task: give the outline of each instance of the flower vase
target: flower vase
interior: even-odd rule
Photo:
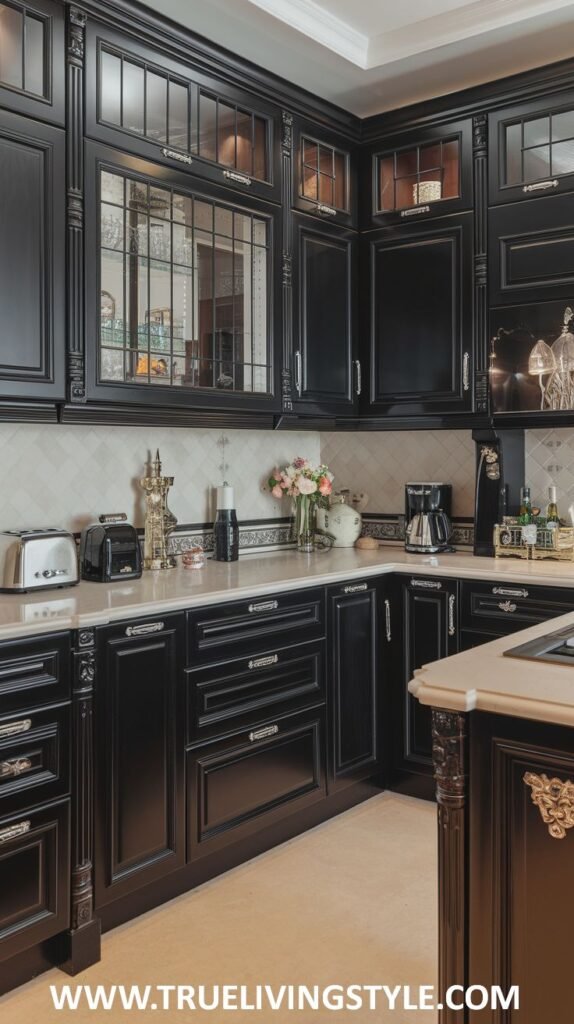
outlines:
[[[295,500],[295,537],[298,551],[305,553],[311,553],[314,549],[315,521],[315,505],[307,495],[299,495]]]

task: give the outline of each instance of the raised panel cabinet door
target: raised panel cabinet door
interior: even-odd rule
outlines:
[[[489,243],[490,302],[493,307],[505,303],[528,305],[539,302],[563,299],[565,305],[570,305],[574,286],[574,228],[572,224],[573,196],[551,194],[534,202],[527,201],[492,208],[489,212]],[[535,330],[535,325],[528,322],[527,310],[517,311],[516,320]]]
[[[328,683],[329,735],[329,762],[328,785],[329,792],[344,788],[363,778],[376,774],[380,759],[380,732],[378,718],[380,705],[377,609],[377,587],[372,583],[358,582],[332,588],[328,595],[329,618],[328,648],[329,668]]]
[[[97,743],[96,755],[97,785],[96,810],[96,903],[103,905],[169,873],[184,863],[183,806],[183,736],[181,647],[183,616],[172,616],[158,622],[145,622],[103,630],[98,641],[98,689],[96,697]]]
[[[64,268],[65,245],[64,224],[65,173],[64,166],[64,133],[60,130],[2,111],[0,115],[0,273],[0,320],[2,324],[2,343],[0,347],[0,398],[63,399],[65,395],[64,374],[65,349]]]
[[[408,223],[396,228],[374,233],[367,243],[370,290],[370,375],[369,408],[371,412],[396,416],[471,412],[473,407],[472,272],[472,214],[465,214],[419,224]]]
[[[394,728],[393,777],[396,788],[412,789],[413,794],[434,798],[432,751],[431,709],[414,698],[408,691],[408,685],[416,670],[426,664],[450,656],[458,651],[458,584],[456,580],[438,579],[432,577],[414,576],[405,578],[401,584],[402,612],[402,648],[399,665],[394,680],[393,713]]]
[[[348,414],[352,412],[361,386],[360,364],[354,357],[355,314],[353,296],[356,279],[356,237],[353,232],[330,225],[318,225],[307,217],[296,214],[294,218],[296,257],[294,280],[295,318],[295,402],[308,411]]]

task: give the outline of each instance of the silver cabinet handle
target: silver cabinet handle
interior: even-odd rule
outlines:
[[[470,356],[468,352],[465,352],[463,356],[463,390],[468,391],[470,387]]]
[[[12,777],[16,777],[31,769],[32,767],[32,761],[28,758],[21,757],[23,758],[14,758],[0,762],[0,777],[4,778],[8,776]]]
[[[442,588],[442,582],[432,580],[410,579],[410,586],[431,589],[436,589],[438,590]]]
[[[254,613],[277,610],[279,604],[277,600],[268,601],[251,604],[248,607],[249,613]]]
[[[559,183],[558,179],[552,179],[523,186],[522,192],[529,193],[537,191],[544,191],[549,189],[558,187]]]
[[[409,217],[414,215],[426,213],[430,212],[430,206],[426,205],[405,209],[401,211],[401,217]]]
[[[368,587],[368,583],[362,583],[355,585],[348,585],[343,588],[343,592],[346,594],[358,592],[366,591]]]
[[[338,211],[334,208],[326,204],[319,203],[317,206],[317,209],[320,214],[327,216],[336,216]]]
[[[241,184],[248,186],[252,185],[252,180],[249,176],[233,171],[227,170],[223,170],[223,176],[228,179]]]
[[[0,726],[0,738],[7,737],[29,731],[32,725],[32,719],[25,719],[19,721],[7,723]]]
[[[251,670],[270,666],[278,663],[280,657],[276,654],[269,656],[264,656],[259,658],[253,659],[248,662],[248,666]]]
[[[190,155],[165,147],[163,147],[161,151],[164,156],[189,165],[193,164],[193,160]]]
[[[390,642],[392,638],[391,623],[391,618],[390,601],[386,598],[384,602],[385,610],[385,616],[386,638],[387,642]]]
[[[157,622],[151,623],[127,627],[124,634],[129,637],[145,635],[162,631],[165,627],[164,622]]]
[[[502,611],[506,613],[512,613],[516,611],[517,605],[510,601],[498,602],[498,608]]]
[[[301,354],[300,350],[295,350],[295,387],[298,394],[301,395],[302,385],[302,361]]]
[[[520,597],[527,598],[529,593],[526,589],[518,589],[498,587],[492,587],[492,595],[515,597]]]
[[[449,636],[454,636],[456,632],[455,619],[455,607],[456,599],[454,594],[449,595],[448,610],[448,630]]]
[[[354,362],[356,373],[356,384],[355,391],[357,396],[361,395],[362,389],[362,377],[361,362],[357,358]]]
[[[279,726],[275,724],[276,725],[267,726],[255,731],[249,732],[249,741],[252,742],[270,737],[277,734],[279,731]]]
[[[3,844],[22,835],[23,835],[30,831],[31,825],[31,821],[27,820],[14,825],[9,826],[0,830],[0,844]]]

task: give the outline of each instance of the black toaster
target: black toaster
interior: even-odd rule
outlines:
[[[142,564],[140,543],[135,528],[126,521],[128,517],[123,516],[101,516],[99,523],[89,526],[82,532],[80,548],[80,575],[83,580],[98,582],[110,582],[120,580],[139,578],[142,573]]]

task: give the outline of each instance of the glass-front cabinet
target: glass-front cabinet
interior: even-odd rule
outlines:
[[[64,122],[64,6],[49,0],[33,0],[24,3],[19,0],[1,0],[0,5],[0,107],[60,124]]]
[[[490,115],[489,124],[491,158],[490,163],[490,199],[492,203],[502,203],[570,191],[574,189],[574,92],[568,92],[535,100]]]
[[[363,217],[366,222],[382,223],[436,216],[472,207],[472,134],[470,121],[461,121],[407,133],[385,140],[370,147],[366,172],[371,180],[364,179],[365,190],[370,196],[370,209],[364,208]]]
[[[347,140],[331,133],[325,133],[315,124],[296,118],[294,126],[293,173],[293,206],[300,211],[319,217],[324,220],[349,226],[356,225],[355,155]]]
[[[225,189],[208,188],[184,173],[162,171],[150,163],[91,146],[89,193],[94,202],[88,224],[88,252],[96,255],[93,269],[88,256],[88,279],[98,283],[91,291],[87,330],[96,329],[88,344],[91,389],[101,399],[162,404],[194,404],[228,408],[241,407],[250,398],[252,407],[272,407],[276,390],[273,339],[278,336],[272,287],[277,241],[276,212],[256,200],[247,205],[230,202]]]
[[[275,201],[281,199],[279,166],[279,132],[280,112],[274,105],[205,75],[198,68],[169,59],[133,40],[88,22],[86,129],[89,136],[170,165],[188,168],[190,173]]]

